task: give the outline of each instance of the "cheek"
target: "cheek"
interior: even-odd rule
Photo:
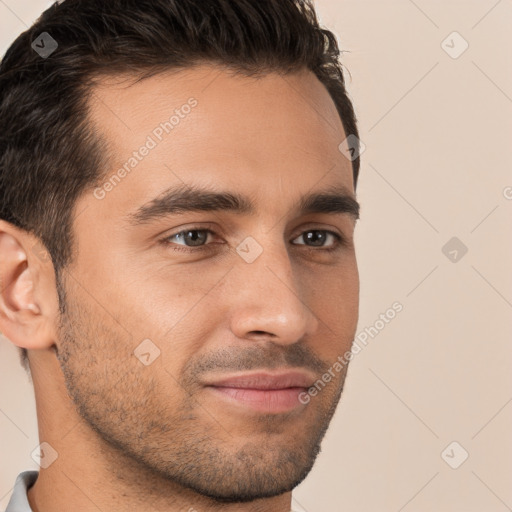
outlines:
[[[319,336],[323,341],[319,347],[324,353],[332,358],[349,350],[356,333],[359,314],[359,276],[355,259],[333,270],[311,273],[305,279],[306,295],[310,298],[306,302],[311,309],[319,319]]]
[[[111,269],[107,283],[97,283],[102,302],[108,305],[108,310],[131,335],[133,341],[146,338],[164,340],[176,337],[177,331],[181,331],[183,324],[193,328],[198,322],[193,322],[199,310],[204,313],[203,301],[214,289],[222,279],[227,270],[218,266],[185,265],[181,268],[168,263],[153,263],[136,265],[131,262]],[[206,323],[208,319],[203,315],[201,320]]]
[[[345,322],[357,314],[359,301],[359,278],[357,265],[354,258],[337,266],[310,270],[302,272],[302,284],[304,292],[310,299],[312,305],[316,306],[319,312],[324,310],[328,316],[334,315],[342,317],[343,321]]]

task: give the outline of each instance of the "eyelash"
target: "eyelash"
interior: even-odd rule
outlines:
[[[162,244],[169,247],[175,251],[187,253],[191,253],[214,249],[210,246],[217,244],[206,244],[201,246],[191,247],[173,243],[169,240],[177,236],[185,234],[189,232],[206,232],[204,233],[215,235],[215,232],[207,228],[191,227],[167,236],[160,240]],[[346,245],[346,241],[344,237],[333,231],[321,229],[310,229],[301,233],[297,238],[309,232],[313,232],[314,231],[326,233],[332,235],[335,239],[335,243],[330,247],[326,248],[320,247],[308,246],[305,244],[294,244],[297,245],[304,245],[306,249],[319,251],[318,250],[326,252],[332,252],[337,250]]]

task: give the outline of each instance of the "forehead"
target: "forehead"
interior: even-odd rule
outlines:
[[[278,120],[287,123],[293,120],[294,115],[305,121],[324,121],[333,132],[342,126],[333,102],[324,86],[311,71],[304,69],[288,74],[272,72],[251,77],[209,64],[200,64],[187,69],[166,71],[141,80],[132,75],[104,76],[95,80],[93,88],[93,97],[89,103],[91,117],[96,127],[105,132],[118,133],[123,130],[127,136],[135,129],[147,131],[153,121],[160,120],[161,116],[185,103],[192,96],[200,103],[200,112],[207,116],[212,126],[225,129],[242,127],[259,129],[271,126]]]
[[[260,192],[274,191],[276,198],[285,190],[305,192],[321,181],[323,185],[341,184],[353,191],[351,162],[340,153],[338,146],[345,137],[341,121],[334,104],[327,91],[312,72],[305,70],[285,75],[271,73],[258,77],[241,76],[213,65],[200,65],[189,69],[162,73],[134,83],[135,77],[123,76],[103,78],[96,83],[90,103],[90,119],[97,132],[107,140],[111,149],[111,159],[102,184],[123,168],[121,179],[114,179],[104,202],[126,211],[156,195],[169,186],[179,182],[209,186],[219,184],[258,196]],[[140,150],[145,146],[151,148],[142,155]]]

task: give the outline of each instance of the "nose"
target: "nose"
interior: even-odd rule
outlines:
[[[233,299],[230,318],[232,331],[239,339],[260,340],[269,340],[279,344],[293,344],[305,336],[311,335],[317,330],[319,321],[315,313],[307,302],[308,295],[312,297],[301,283],[301,274],[305,269],[294,269],[285,246],[271,250],[264,250],[258,258],[250,264],[239,260],[233,277],[237,288],[232,295]]]

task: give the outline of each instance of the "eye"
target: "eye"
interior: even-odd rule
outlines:
[[[328,251],[337,249],[339,245],[343,244],[343,238],[338,234],[332,231],[326,230],[314,229],[303,232],[299,237],[297,237],[294,241],[298,240],[302,238],[312,245],[298,243],[297,245],[308,245],[309,248],[314,247],[325,247],[326,240],[330,237],[334,242],[328,246],[330,248],[324,249]]]
[[[209,234],[214,234],[214,232],[208,229],[190,228],[171,235],[162,240],[163,243],[171,245],[183,245],[187,247],[195,248],[193,247],[203,248],[207,239]],[[188,251],[186,248],[178,247],[173,247],[174,250]],[[184,244],[179,243],[182,240]]]

